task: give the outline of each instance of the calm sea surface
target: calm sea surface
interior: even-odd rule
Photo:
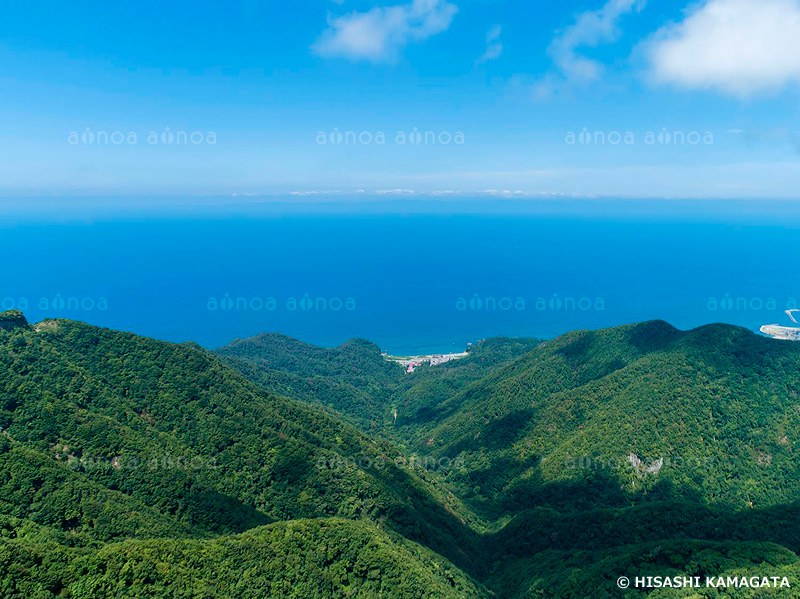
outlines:
[[[519,204],[453,204],[434,206],[389,203],[381,206],[296,207],[268,206],[151,208],[60,211],[8,211],[0,217],[0,300],[3,308],[23,308],[31,322],[47,317],[65,317],[172,341],[192,340],[212,348],[262,332],[280,332],[316,344],[334,346],[352,337],[364,337],[395,354],[462,349],[469,341],[499,335],[549,338],[573,329],[595,328],[659,318],[685,329],[720,320],[754,329],[765,323],[791,324],[782,311],[800,303],[800,210],[789,204],[626,202],[548,202],[522,208]]]

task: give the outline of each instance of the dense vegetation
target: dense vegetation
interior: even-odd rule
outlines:
[[[354,339],[336,348],[320,348],[277,334],[265,334],[243,340],[237,340],[215,352],[227,363],[246,377],[270,392],[327,408],[334,414],[342,417],[369,431],[391,436],[397,423],[415,419],[458,390],[484,376],[493,368],[523,354],[537,346],[541,342],[533,339],[487,339],[469,348],[469,357],[433,367],[424,364],[409,377],[397,363],[386,360],[377,346],[364,340]]]
[[[364,340],[354,340],[332,349],[315,347],[278,334],[265,334],[244,340],[237,340],[216,352],[225,361],[245,376],[271,392],[328,408],[335,414],[343,416],[363,427],[373,428],[384,423],[391,390],[402,381],[403,372],[401,367],[384,359],[378,347]]]
[[[331,518],[322,520],[294,520],[256,528],[243,534],[220,537],[212,540],[132,540],[107,544],[95,551],[66,547],[46,538],[32,544],[30,536],[10,540],[0,545],[0,567],[14,572],[5,578],[2,597],[25,598],[58,594],[79,599],[118,597],[168,597],[173,599],[196,597],[287,597],[303,599],[396,597],[406,599],[422,597],[448,598],[485,596],[485,592],[458,569],[434,553],[371,524]]]
[[[713,325],[683,333],[660,321],[602,331],[573,333],[543,345],[441,403],[435,417],[408,432],[418,449],[464,462],[452,478],[465,496],[507,513],[545,504],[562,509],[621,505],[646,499],[698,501],[734,509],[767,507],[800,499],[800,478],[797,473],[800,432],[800,345],[759,337],[735,326]],[[588,480],[593,494],[585,499],[573,489]]]
[[[551,341],[492,339],[473,346],[467,358],[408,374],[383,358],[375,345],[357,339],[334,349],[317,348],[279,335],[261,335],[211,353],[193,344],[176,345],[57,319],[29,326],[20,313],[0,317],[0,389],[0,597],[72,598],[117,597],[495,597],[499,598],[672,597],[800,597],[800,468],[795,447],[800,440],[800,345],[763,338],[736,327],[716,325],[682,333],[662,321],[568,335]],[[617,576],[717,575],[786,577],[793,589],[618,589]]]
[[[386,442],[375,442],[349,426],[291,400],[263,392],[223,364],[210,353],[191,345],[174,345],[66,321],[44,321],[33,329],[19,328],[0,333],[0,467],[3,492],[0,507],[2,513],[101,542],[134,537],[205,537],[240,532],[278,520],[326,517],[367,518],[433,548],[466,566],[476,552],[466,552],[476,537],[463,523],[472,519],[467,510],[426,472],[395,466],[396,450]]]

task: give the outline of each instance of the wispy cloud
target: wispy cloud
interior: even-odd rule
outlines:
[[[397,60],[403,50],[408,44],[421,41],[448,29],[458,9],[455,5],[443,0],[413,0],[409,3],[385,7],[377,7],[367,12],[355,12],[329,19],[329,25],[312,47],[315,53],[324,57],[340,57],[352,60],[362,60],[372,62],[391,62]]]
[[[682,22],[668,26],[660,31],[649,46],[653,77],[657,82],[672,84],[685,88],[711,88],[736,96],[748,96],[758,92],[777,90],[787,84],[800,81],[800,2],[796,0],[709,0],[688,14]]]
[[[482,56],[477,61],[477,63],[482,63],[499,58],[503,52],[503,45],[500,39],[501,32],[502,30],[500,25],[495,25],[487,31],[486,40],[486,49]]]
[[[617,41],[622,33],[618,23],[622,17],[635,11],[640,11],[644,6],[646,0],[609,0],[599,9],[580,13],[576,16],[574,24],[561,31],[552,41],[547,51],[554,65],[554,71],[547,74],[536,86],[536,92],[539,97],[546,97],[556,92],[559,86],[574,84],[584,84],[593,82],[599,79],[603,71],[603,66],[599,61],[583,56],[579,50]]]

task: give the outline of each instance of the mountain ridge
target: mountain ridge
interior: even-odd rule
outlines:
[[[30,327],[0,331],[0,585],[8,597],[90,598],[109,596],[196,597],[208,592],[245,598],[253,589],[290,596],[396,596],[469,597],[524,598],[624,597],[609,575],[660,575],[696,571],[715,573],[781,573],[800,585],[800,476],[795,447],[800,435],[800,348],[719,323],[683,332],[660,320],[595,331],[575,331],[552,340],[488,339],[463,359],[408,374],[386,362],[375,345],[360,341],[327,350],[271,334],[260,344],[238,344],[239,354],[226,356],[191,343],[173,344],[66,320],[47,320]],[[341,416],[327,404],[336,385],[348,391],[335,399],[361,397],[376,403],[341,406],[352,411]],[[274,393],[275,385],[288,385],[286,394]],[[269,554],[274,568],[258,557]]]

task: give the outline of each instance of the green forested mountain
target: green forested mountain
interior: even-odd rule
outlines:
[[[591,506],[618,505],[643,499],[682,499],[735,509],[768,507],[800,498],[800,478],[797,470],[800,435],[800,345],[757,336],[744,329],[716,324],[683,333],[661,321],[600,331],[571,333],[545,344],[441,403],[437,417],[419,425],[412,433],[416,448],[464,462],[452,479],[467,496],[508,512],[546,504],[562,509],[571,502],[582,508],[583,498],[569,489],[592,480]],[[610,492],[597,496],[602,480],[608,481]]]
[[[763,338],[737,327],[714,325],[682,333],[662,321],[570,334],[551,341],[496,339],[478,343],[467,358],[408,374],[382,358],[376,346],[357,340],[328,351],[272,334],[238,342],[212,353],[192,344],[176,345],[57,319],[30,326],[16,314],[4,318],[0,341],[0,597],[495,597],[499,598],[670,597],[800,597],[800,474],[795,447],[800,437],[800,345]],[[793,589],[620,590],[614,581],[621,575],[787,576]]]
[[[363,340],[354,339],[336,348],[320,348],[277,334],[266,334],[243,340],[238,340],[214,352],[233,368],[268,391],[317,405],[324,406],[366,430],[384,429],[382,433],[391,435],[397,424],[415,420],[435,409],[442,399],[452,395],[465,386],[485,376],[494,368],[533,349],[541,342],[537,340],[497,338],[484,340],[470,347],[468,357],[432,367],[423,364],[412,374],[406,374],[401,366],[384,358],[376,345]]]
[[[354,339],[334,349],[320,348],[277,334],[265,334],[244,340],[237,340],[216,352],[222,359],[249,379],[271,392],[328,408],[365,428],[373,428],[383,423],[388,414],[388,405],[391,392],[402,381],[403,373],[401,366],[384,360],[378,347],[366,341]]]
[[[67,321],[45,321],[32,328],[18,327],[0,333],[0,424],[3,430],[0,463],[2,493],[0,513],[52,529],[89,543],[148,537],[207,538],[244,531],[277,520],[329,517],[368,519],[452,557],[463,566],[473,558],[474,533],[463,524],[472,518],[459,501],[426,473],[395,466],[396,451],[390,444],[371,440],[352,427],[294,401],[265,393],[204,350],[192,346],[170,344]]]
[[[375,397],[371,388],[380,387],[385,435],[404,442],[414,452],[460,463],[447,475],[466,498],[500,512],[513,512],[555,501],[563,509],[559,488],[569,488],[585,479],[607,481],[614,490],[601,505],[610,506],[647,497],[662,499],[687,499],[735,509],[768,507],[800,498],[800,479],[795,476],[796,446],[800,428],[800,345],[757,336],[736,326],[712,325],[684,333],[659,321],[605,330],[574,332],[544,344],[530,340],[487,340],[466,358],[406,375],[393,371],[387,362],[381,369],[377,347],[362,353],[315,349],[336,359],[305,359],[313,353],[304,344],[283,342],[279,351],[272,336],[268,354],[276,366],[289,364],[309,380],[349,376],[351,387]],[[274,391],[274,382],[254,374],[268,372],[258,363],[257,342],[240,342],[235,367]],[[302,392],[302,399],[322,402],[331,395]],[[356,403],[341,411],[358,418]],[[572,503],[582,499],[569,492]],[[594,496],[589,504],[600,508]]]
[[[394,597],[408,599],[423,597],[451,598],[487,596],[485,589],[474,583],[460,570],[433,552],[366,522],[330,518],[314,520],[295,520],[259,527],[242,534],[202,540],[168,539],[132,540],[106,544],[93,550],[69,547],[52,539],[26,536],[0,543],[0,567],[11,571],[0,585],[5,598],[56,596],[104,598],[109,597],[168,597],[172,598],[217,597],[287,597],[305,599]]]

